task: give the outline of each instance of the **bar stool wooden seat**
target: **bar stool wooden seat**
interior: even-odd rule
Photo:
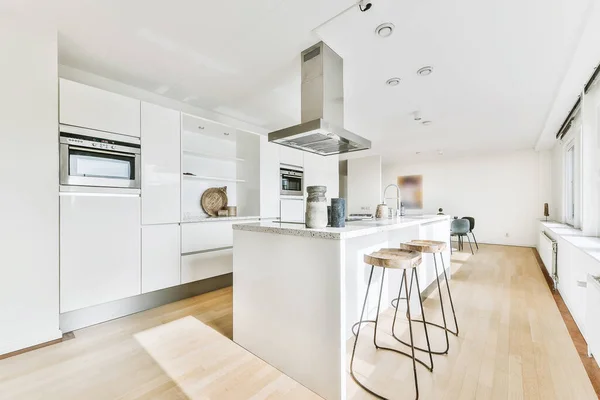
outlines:
[[[443,329],[445,334],[446,345],[445,350],[435,351],[418,347],[416,349],[422,351],[442,355],[447,354],[449,350],[449,341],[448,332],[458,337],[459,329],[454,306],[448,281],[442,253],[447,247],[447,242],[426,240],[414,240],[410,242],[401,243],[400,248],[406,251],[416,251],[424,254],[428,253],[433,255],[434,265],[439,298],[442,315],[443,325],[437,324],[430,321],[425,322],[428,325]],[[443,299],[442,295],[436,254],[438,254],[441,260],[444,278],[453,315],[455,327],[454,331],[448,328],[446,318]],[[410,345],[396,337],[393,324],[392,333],[397,340],[406,345]],[[411,278],[410,289],[408,293],[409,298],[412,288],[412,276]],[[415,322],[424,322],[423,320],[414,319]],[[394,301],[398,302],[398,298],[391,301],[394,307]],[[397,308],[397,302],[395,307]]]
[[[422,257],[419,252],[407,250],[386,248],[369,254],[364,254],[364,262],[372,267],[370,273],[362,309],[359,321],[354,325],[358,327],[355,335],[356,337],[353,347],[350,363],[350,373],[354,381],[362,388],[374,396],[380,399],[387,399],[369,388],[358,380],[354,373],[354,361],[357,345],[360,335],[361,327],[364,323],[375,322],[373,341],[374,346],[379,350],[385,350],[399,353],[412,359],[413,367],[413,375],[415,384],[416,398],[419,399],[418,379],[417,374],[416,363],[420,363],[431,372],[433,369],[433,359],[431,353],[429,355],[429,365],[424,362],[415,356],[415,350],[412,325],[412,320],[408,318],[410,338],[410,344],[405,344],[411,348],[411,353],[409,354],[398,349],[383,346],[378,344],[377,339],[377,329],[386,270],[388,269],[398,269],[402,270],[402,277],[398,294],[399,297],[403,286],[408,287],[407,271],[411,271],[411,281],[417,272],[417,267],[422,263]],[[382,268],[381,282],[375,320],[366,320],[364,315],[369,294],[371,284],[375,267]],[[430,345],[426,322],[423,322],[424,329],[428,348]],[[422,302],[420,296],[419,297],[423,321],[425,321],[425,317]],[[408,313],[410,314],[410,294],[406,301]],[[396,306],[394,317],[394,324],[397,317],[398,310]],[[417,278],[417,289],[420,293],[419,283]]]

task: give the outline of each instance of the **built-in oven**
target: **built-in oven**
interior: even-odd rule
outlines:
[[[280,170],[280,195],[297,196],[303,196],[303,170],[298,168],[294,168],[287,166],[281,165]]]
[[[65,125],[60,125],[60,184],[67,186],[79,186],[140,189],[141,185],[140,175],[141,171],[141,147],[139,138]]]

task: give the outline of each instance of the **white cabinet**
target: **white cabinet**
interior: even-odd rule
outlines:
[[[117,94],[64,79],[60,79],[59,95],[60,101],[59,109],[60,123],[87,128],[133,136],[140,137],[140,101]]]
[[[273,143],[269,143],[267,137],[261,136],[260,140],[260,216],[263,218],[276,218],[280,217],[280,206],[279,202],[280,198],[280,164],[279,149],[281,146]]]
[[[219,139],[233,139],[236,133],[236,129],[226,125],[187,114],[183,114],[182,121],[182,130],[191,133],[196,133]]]
[[[296,222],[300,223],[304,222],[305,217],[304,212],[304,197],[287,198],[283,196],[280,201],[281,222]]]
[[[326,196],[330,204],[330,198],[337,198],[339,195],[339,165],[338,156],[322,156],[310,153],[304,153],[304,184],[305,188],[309,186],[322,185],[327,187],[327,191]],[[306,189],[304,195],[306,198]]]
[[[190,223],[181,225],[181,282],[182,284],[226,274],[232,272],[233,266],[232,257],[233,233],[232,224],[258,222],[254,220],[243,220],[241,221],[225,221]]]
[[[204,222],[181,224],[181,231],[182,243],[181,250],[182,254],[233,246],[233,233],[232,226],[234,222],[230,221],[217,221],[215,222]]]
[[[181,282],[182,284],[209,278],[233,272],[233,249],[224,249],[222,250],[212,251],[183,256],[182,255],[181,276]]]
[[[60,200],[60,308],[62,313],[141,294],[141,262],[140,197],[135,195],[108,195],[104,193],[61,193]]]
[[[142,226],[142,271],[141,275],[142,279],[142,293],[145,293],[181,284],[180,271],[181,250],[180,243],[180,229],[178,224],[168,224],[164,225]]]
[[[142,152],[141,156],[142,168],[142,221],[143,225],[154,224],[176,223],[180,221],[181,160],[180,137],[180,112],[144,102],[141,106],[141,134]]]
[[[597,311],[600,307],[600,282],[591,275],[589,275],[587,281],[587,305],[586,309],[590,311],[586,313],[586,328],[587,332],[586,339],[588,343],[588,353],[593,355],[596,361],[600,361],[600,315]]]
[[[280,162],[283,164],[300,167],[304,167],[304,156],[305,152],[299,150],[284,146],[278,144],[279,148]]]
[[[59,267],[58,229],[59,145],[58,141],[57,40],[56,29],[52,30],[51,25],[37,23],[34,19],[0,12],[0,59],[0,180],[3,184],[0,205],[0,355],[60,338],[59,321],[58,283]]]

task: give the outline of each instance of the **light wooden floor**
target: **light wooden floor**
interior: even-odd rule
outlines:
[[[228,288],[75,332],[75,339],[0,361],[0,399],[62,399],[308,399],[317,397],[307,390],[229,341],[232,335],[232,290]],[[422,399],[596,399],[593,389],[531,250],[526,248],[491,246],[481,246],[480,252],[473,256],[464,252],[453,256],[454,277],[452,288],[461,331],[459,338],[452,337],[449,356],[436,356],[434,373],[418,367]],[[411,363],[409,359],[390,352],[375,352],[372,347],[372,336],[363,336],[358,347],[357,370],[371,386],[392,399],[414,399]],[[426,303],[427,319],[439,318],[439,303],[433,295]],[[371,398],[349,379],[348,396],[355,400]],[[441,332],[432,332],[433,345],[440,344]],[[383,330],[380,339],[392,344]],[[404,337],[407,324],[401,323],[399,327]],[[371,327],[362,332],[372,334]],[[208,329],[202,322],[216,330]]]
[[[430,373],[417,364],[421,399],[575,399],[580,400],[597,398],[592,386],[531,249],[527,248],[480,245],[480,251],[474,256],[465,252],[455,253],[453,260],[454,275],[451,286],[460,328],[460,337],[450,336],[450,353],[446,356],[434,356],[434,372]],[[357,352],[360,356],[355,365],[360,380],[390,399],[414,399],[414,389],[411,359],[389,352],[375,351],[372,342],[373,329],[369,327],[359,342]],[[437,292],[425,302],[426,319],[441,322]],[[400,348],[389,334],[392,317],[386,314],[383,334],[378,334],[378,340],[394,347]],[[355,400],[372,398],[350,379],[348,385],[349,397]],[[442,348],[445,343],[441,330],[429,329],[433,346]],[[413,324],[419,344],[425,346],[423,327]],[[408,324],[403,322],[397,330],[408,341]],[[351,352],[352,339],[347,345]]]
[[[235,344],[229,339],[232,335],[232,288],[227,288],[75,332],[74,339],[0,361],[0,400],[38,399],[43,400],[174,399],[317,399],[316,395]]]

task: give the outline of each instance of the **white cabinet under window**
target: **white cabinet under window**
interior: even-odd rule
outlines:
[[[142,153],[141,157],[142,167],[142,221],[143,225],[154,224],[176,223],[180,221],[181,160],[180,137],[180,113],[176,111],[148,103],[142,103],[141,110],[141,132]]]
[[[126,135],[140,137],[140,101],[135,99],[64,79],[60,79],[59,95],[60,101],[59,109],[60,123],[70,125]]]
[[[161,289],[178,285],[181,283],[180,272],[181,248],[180,243],[180,229],[178,224],[168,224],[164,225],[142,226],[142,293],[145,293]]]

